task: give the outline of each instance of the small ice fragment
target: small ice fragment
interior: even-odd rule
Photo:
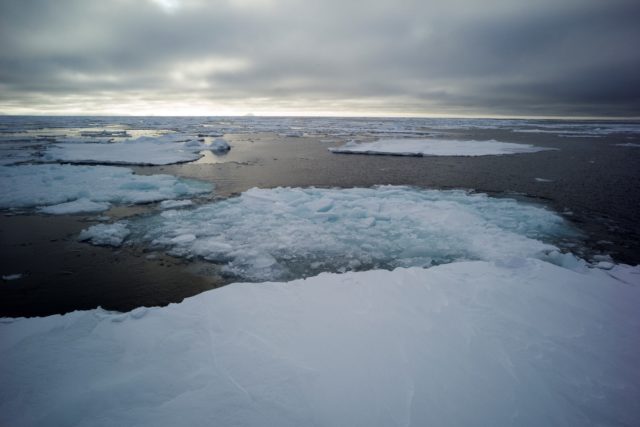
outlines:
[[[79,241],[89,241],[91,244],[101,246],[108,246],[119,247],[123,241],[130,233],[126,221],[122,221],[111,224],[99,224],[92,226],[87,229],[82,231],[79,237]]]
[[[185,234],[177,236],[172,239],[171,238],[171,243],[178,245],[192,242],[196,240],[196,236],[193,234]]]
[[[614,266],[613,262],[601,261],[594,266],[597,268],[605,270],[611,270]]]
[[[231,148],[227,141],[221,138],[216,138],[212,143],[210,146],[210,150],[216,153],[221,153],[228,152]]]
[[[19,273],[16,273],[12,274],[4,275],[3,274],[2,279],[6,281],[11,281],[21,279],[23,276],[23,274]]]
[[[553,182],[553,180],[545,178],[541,178],[537,177],[536,176],[535,181],[540,182]]]
[[[163,209],[172,209],[176,208],[190,206],[194,203],[190,200],[166,200],[160,203],[160,208]]]
[[[38,208],[38,211],[43,213],[55,215],[77,214],[84,213],[92,213],[104,211],[110,209],[110,203],[106,202],[95,202],[87,198],[83,198],[55,205],[47,206]]]

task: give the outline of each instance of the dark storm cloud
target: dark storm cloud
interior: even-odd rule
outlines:
[[[242,104],[247,109],[360,112],[538,115],[640,115],[640,55],[637,44],[640,39],[640,3],[634,0],[494,1],[347,1],[243,0],[223,1],[177,0],[114,0],[108,1],[68,0],[0,0],[0,111],[35,110],[45,104],[50,111],[73,102],[90,109],[93,102],[127,110],[128,101],[173,103],[177,100],[215,106]]]

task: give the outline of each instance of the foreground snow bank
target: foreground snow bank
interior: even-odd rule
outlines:
[[[127,204],[142,203],[193,196],[211,191],[211,185],[195,181],[179,179],[169,175],[153,175],[147,176],[135,175],[131,169],[118,167],[103,166],[39,165],[14,166],[0,167],[0,208],[20,208],[41,207],[41,211],[52,214],[66,214],[101,211],[110,208],[110,203]]]
[[[422,139],[381,139],[376,141],[363,143],[350,142],[340,147],[329,148],[329,151],[336,153],[361,154],[379,154],[413,156],[472,156],[499,155],[523,153],[531,153],[551,149],[527,144],[521,144],[502,142],[491,140],[484,141],[466,140]]]
[[[8,320],[0,324],[0,423],[16,427],[30,425],[259,426],[344,425],[357,426],[424,425],[451,426],[490,425],[542,426],[639,425],[640,375],[638,337],[640,330],[640,269],[635,269],[635,285],[622,283],[601,269],[578,273],[535,259],[514,258],[496,262],[461,262],[425,269],[418,268],[324,275],[288,283],[233,284],[163,308],[139,308],[125,315],[96,310],[42,318]]]
[[[427,190],[398,186],[384,186],[373,188],[334,189],[300,188],[252,189],[236,197],[207,204],[198,208],[166,211],[154,216],[132,221],[132,240],[146,242],[156,249],[163,248],[178,256],[199,257],[225,264],[225,271],[245,280],[292,279],[316,274],[322,271],[338,271],[432,265],[462,259],[491,260],[511,255],[540,256],[557,248],[545,241],[570,236],[574,233],[560,216],[541,207],[464,191]]]

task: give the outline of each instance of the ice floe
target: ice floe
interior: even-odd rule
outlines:
[[[159,205],[161,209],[172,209],[189,206],[193,205],[193,202],[190,200],[164,200],[166,201],[162,201]]]
[[[128,204],[145,203],[169,199],[193,197],[211,191],[211,185],[206,183],[181,179],[168,175],[135,175],[131,169],[111,166],[40,165],[21,165],[17,166],[0,166],[0,209],[39,207],[41,211],[54,214],[65,214],[81,212],[95,212],[108,209],[110,204]]]
[[[490,140],[485,141],[465,140],[427,139],[381,139],[376,141],[359,143],[352,141],[342,146],[329,148],[332,153],[393,155],[410,156],[474,156],[499,155],[537,152],[552,149],[528,144],[520,144]]]
[[[402,425],[428,426],[538,426],[637,425],[640,388],[638,333],[640,326],[640,282],[630,287],[597,268],[582,274],[534,259],[514,258],[509,263],[463,262],[431,267],[323,275],[287,283],[232,284],[162,308],[140,308],[128,313],[112,313],[100,309],[42,318],[4,319],[0,324],[0,424],[16,427],[36,425],[74,425],[197,426],[201,425],[284,426],[320,425],[379,426]]]
[[[64,143],[56,144],[47,148],[43,156],[44,160],[74,163],[119,164],[154,165],[162,165],[193,161],[201,157],[200,151],[209,147],[194,139],[189,139],[183,135],[170,134],[162,137],[143,137],[115,143]]]
[[[212,151],[213,151],[217,153],[224,153],[229,151],[231,147],[230,146],[227,141],[221,138],[216,138],[211,144],[208,148]]]
[[[81,241],[88,241],[95,245],[102,246],[108,246],[119,247],[123,241],[130,233],[127,221],[121,221],[110,224],[99,224],[92,226],[87,229],[82,231],[78,239]]]
[[[39,208],[38,211],[49,214],[58,215],[101,212],[110,209],[110,202],[95,202],[87,198],[79,199],[54,205]]]
[[[576,235],[560,216],[544,208],[503,198],[493,198],[460,190],[452,191],[424,190],[407,187],[383,186],[374,188],[335,189],[299,188],[252,189],[239,196],[207,204],[194,209],[170,210],[131,222],[132,240],[182,257],[198,257],[224,264],[224,271],[247,280],[291,279],[310,275],[323,271],[340,271],[405,266],[425,266],[464,259],[492,260],[508,256],[541,256],[557,249],[548,241]]]
[[[631,147],[640,148],[640,144],[638,143],[622,143],[618,144],[614,144],[617,146],[627,147]]]

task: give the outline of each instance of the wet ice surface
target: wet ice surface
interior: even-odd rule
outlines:
[[[512,257],[497,263],[480,261],[448,264],[426,269],[419,268],[323,275],[287,283],[235,284],[162,308],[139,308],[128,313],[107,312],[100,309],[44,318],[7,320],[0,322],[0,378],[0,423],[17,427],[32,425],[126,425],[149,426],[202,425],[284,426],[317,425],[385,426],[394,425],[437,426],[502,425],[536,426],[637,425],[639,420],[640,370],[637,365],[640,292],[639,273],[634,285],[622,283],[599,268],[579,273],[538,260]]]
[[[108,209],[111,204],[127,204],[146,203],[168,199],[194,197],[211,191],[211,184],[188,180],[184,180],[168,175],[158,175],[142,176],[134,174],[132,170],[127,168],[103,166],[39,165],[22,165],[18,166],[0,166],[0,208],[29,208],[40,207],[42,212],[53,214],[67,214],[83,212],[95,212]]]
[[[252,189],[235,197],[191,209],[170,210],[131,222],[132,243],[168,250],[170,254],[185,257],[198,257],[225,265],[224,271],[243,280],[262,280],[289,279],[313,275],[323,271],[338,271],[432,265],[467,259],[493,260],[509,256],[543,256],[557,249],[548,240],[577,237],[577,233],[559,216],[544,208],[507,199],[499,199],[463,191],[422,190],[406,187],[384,186],[370,189],[334,189],[296,188]]]
[[[381,139],[371,142],[357,143],[353,141],[339,147],[332,147],[328,149],[334,153],[357,154],[369,154],[413,156],[472,156],[503,155],[525,153],[532,153],[550,149],[545,147],[538,147],[528,144],[518,144],[491,140],[485,141],[438,139]]]

